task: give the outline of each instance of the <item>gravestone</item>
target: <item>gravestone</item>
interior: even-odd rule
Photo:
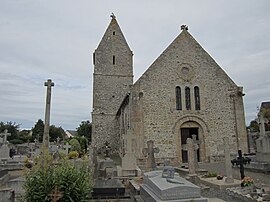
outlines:
[[[229,143],[229,139],[228,137],[224,137],[223,139],[223,143],[222,145],[218,145],[218,147],[219,149],[224,151],[225,159],[225,165],[226,177],[225,182],[228,183],[233,183],[234,181],[232,173],[231,158],[230,154],[232,146]]]
[[[265,127],[265,121],[266,121],[264,117],[262,112],[261,111],[258,115],[258,119],[260,130],[260,134],[259,138],[256,141],[256,145],[257,149],[256,156],[257,161],[260,162],[270,163],[270,139],[267,134],[266,136]]]
[[[124,136],[125,150],[124,156],[122,158],[122,176],[136,176],[136,169],[137,167],[135,153],[135,149],[133,148],[135,140],[135,139],[136,138],[129,134],[128,134]]]
[[[154,148],[154,141],[150,140],[151,141],[147,141],[147,148],[144,148],[142,152],[143,152],[143,153],[147,158],[147,169],[148,171],[153,170],[156,168],[155,158],[154,155],[155,153],[159,153],[159,148]]]
[[[194,144],[192,139],[191,138],[187,138],[187,144],[182,145],[182,148],[183,150],[188,152],[188,161],[189,175],[195,175],[196,173],[196,165],[195,161],[197,161],[197,159],[195,159],[195,154],[198,149],[199,148],[197,144]]]
[[[68,141],[63,147],[65,148],[64,153],[66,155],[68,155],[69,149],[70,147],[71,149],[71,145],[68,144]]]
[[[200,140],[195,139],[197,138],[197,135],[193,134],[192,136],[193,144],[195,144],[198,146],[195,146],[196,150],[194,152],[195,169],[196,170],[197,170],[199,169],[198,160],[199,162],[198,153],[200,146],[200,144],[203,142]]]
[[[3,135],[3,144],[0,148],[0,159],[9,159],[10,157],[10,150],[7,144],[7,136],[11,136],[11,134],[5,129],[3,133],[0,134],[2,137]]]
[[[117,197],[121,196],[125,194],[125,187],[121,181],[121,180],[117,179],[117,171],[116,166],[112,159],[110,159],[109,154],[109,153],[111,149],[107,141],[104,148],[103,146],[103,149],[105,153],[105,159],[100,161],[97,166],[97,168],[95,172],[94,177],[95,179],[98,175],[98,179],[93,180],[95,181],[93,188],[92,196],[93,198],[108,197]],[[93,147],[93,153],[95,153],[97,147]]]
[[[140,188],[140,197],[141,201],[146,202],[151,202],[176,201],[187,202],[191,201],[198,202],[206,202],[209,200],[206,198],[202,198],[200,194],[200,187],[193,184],[185,179],[181,177],[176,173],[172,176],[173,175],[162,177],[162,171],[152,171],[150,172],[144,173],[143,183]]]

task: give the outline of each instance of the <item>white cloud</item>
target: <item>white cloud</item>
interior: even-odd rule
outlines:
[[[169,2],[158,0],[154,2],[141,0],[137,1],[82,0],[75,2],[71,0],[48,1],[36,0],[2,0],[0,4],[0,84],[1,104],[0,121],[15,121],[22,124],[22,128],[31,128],[39,118],[44,118],[45,92],[44,82],[50,77],[55,83],[52,96],[51,124],[69,129],[75,129],[82,120],[90,119],[92,96],[92,55],[107,27],[110,20],[109,15],[114,12],[129,44],[134,53],[134,68],[135,80],[141,75],[179,33],[181,24],[188,24],[190,32],[237,84],[244,86],[246,94],[244,99],[248,123],[256,113],[256,106],[260,105],[260,102],[270,100],[269,93],[270,85],[268,80],[270,61],[270,35],[269,12],[270,4],[269,0],[253,1],[242,0],[229,2],[224,0],[218,1],[206,0],[202,3],[194,0],[188,1],[173,0]]]

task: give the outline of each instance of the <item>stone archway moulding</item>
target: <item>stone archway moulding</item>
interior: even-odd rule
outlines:
[[[203,152],[203,161],[205,161],[206,156],[208,156],[209,155],[206,148],[205,147],[205,139],[207,138],[209,131],[209,129],[207,125],[204,120],[200,117],[196,115],[187,115],[185,116],[180,118],[175,124],[173,128],[174,138],[175,136],[176,148],[176,153],[177,161],[180,162],[181,160],[181,146],[179,145],[180,141],[179,139],[180,137],[180,129],[183,124],[187,122],[194,122],[198,124],[199,124],[202,129],[203,134],[202,135],[204,139],[203,142],[203,148],[201,149],[205,150]]]

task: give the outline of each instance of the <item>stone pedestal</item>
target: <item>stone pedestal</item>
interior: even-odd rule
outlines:
[[[5,144],[1,146],[0,151],[0,160],[3,159],[9,159],[10,158],[9,154],[10,150],[8,146],[8,145]]]

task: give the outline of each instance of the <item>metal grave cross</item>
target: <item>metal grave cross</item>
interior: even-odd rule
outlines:
[[[247,162],[247,161],[242,155],[242,151],[240,150],[238,150],[238,156],[236,160],[236,164],[237,162],[240,166],[240,172],[241,178],[242,180],[245,176],[244,171],[244,164],[248,163]]]
[[[55,202],[56,202],[63,197],[63,195],[59,190],[57,186],[56,186],[49,195],[49,196],[52,200],[50,201]]]
[[[159,153],[159,148],[154,148],[154,141],[152,140],[148,141],[147,142],[147,148],[144,148],[143,151],[142,151],[145,156],[148,156],[147,161],[147,168],[151,170],[155,169],[156,167],[155,159],[154,155],[155,153]]]
[[[11,133],[8,133],[8,131],[6,128],[3,133],[0,134],[0,135],[4,137],[3,141],[3,145],[5,145],[7,142],[7,136],[11,136]]]

